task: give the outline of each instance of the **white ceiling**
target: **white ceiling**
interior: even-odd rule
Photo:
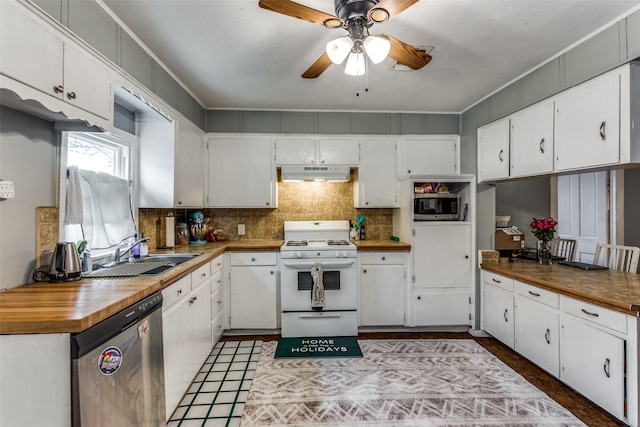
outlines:
[[[257,0],[104,0],[104,2],[208,109],[331,110],[405,112],[461,112],[487,95],[639,5],[640,0],[421,0],[387,23],[373,25],[371,33],[385,32],[413,46],[433,46],[432,61],[419,71],[392,71],[394,63],[390,58],[369,68],[368,80],[345,75],[342,66],[333,65],[317,79],[304,79],[300,76],[323,52],[328,41],[346,34],[344,30],[334,30],[259,8]],[[334,15],[333,0],[298,0],[303,4]]]

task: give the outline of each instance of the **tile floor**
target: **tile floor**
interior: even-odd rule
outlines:
[[[235,427],[240,425],[241,417],[257,364],[263,341],[252,341],[225,341],[217,344],[197,375],[187,393],[169,421],[166,427],[216,427],[220,426]]]

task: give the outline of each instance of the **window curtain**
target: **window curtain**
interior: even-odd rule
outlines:
[[[135,234],[135,226],[130,203],[130,188],[128,180],[120,178],[110,174],[79,169],[75,166],[70,166],[68,171],[65,219],[65,224],[80,224],[83,230],[84,238],[88,243],[88,247],[92,249],[106,249],[118,244]]]

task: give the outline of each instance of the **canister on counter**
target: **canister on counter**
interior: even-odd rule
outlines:
[[[179,246],[188,245],[190,236],[189,235],[189,231],[186,223],[181,222],[176,224],[176,244]]]

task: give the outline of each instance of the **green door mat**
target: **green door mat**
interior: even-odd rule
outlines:
[[[363,357],[362,353],[357,341],[357,337],[312,337],[308,338],[281,338],[278,342],[275,358],[315,358],[342,357]]]

